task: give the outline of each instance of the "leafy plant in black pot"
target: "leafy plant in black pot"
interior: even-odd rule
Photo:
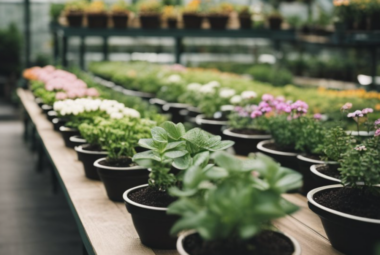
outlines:
[[[97,1],[93,1],[87,6],[86,10],[87,22],[87,26],[90,28],[106,28],[108,25],[108,15],[106,9],[105,3],[101,0],[95,0]]]
[[[251,29],[252,27],[253,21],[251,15],[252,17],[252,14],[249,8],[249,6],[238,6],[236,9],[238,13],[238,17],[240,25],[240,29]]]
[[[191,0],[187,5],[183,7],[182,12],[182,16],[184,28],[189,29],[201,29],[203,21],[203,15],[201,11],[200,1],[198,0]]]
[[[139,15],[140,19],[141,27],[145,29],[156,29],[160,27],[161,19],[161,12],[162,6],[159,1],[155,0],[146,0],[141,3],[140,3],[138,7],[139,11]]]
[[[221,3],[221,4],[214,6],[210,7],[206,12],[206,16],[210,24],[211,29],[221,30],[222,29],[226,29],[230,16],[233,10],[234,9],[232,5],[228,3]]]
[[[177,243],[177,249],[181,255],[194,255],[269,254],[277,250],[276,254],[287,254],[292,255],[301,254],[300,247],[296,240],[284,234],[275,231],[270,222],[275,219],[283,217],[296,211],[297,207],[282,198],[281,193],[298,188],[301,184],[302,177],[297,173],[289,169],[283,168],[267,156],[256,154],[254,159],[241,160],[224,152],[216,152],[212,156],[215,166],[207,164],[193,166],[188,169],[184,176],[182,189],[174,187],[170,189],[170,193],[180,198],[170,205],[168,213],[181,216],[172,229],[172,234],[187,230],[181,233]]]
[[[127,28],[127,25],[129,17],[129,10],[128,6],[124,0],[120,0],[111,6],[111,17],[114,28]]]
[[[169,231],[178,217],[166,215],[167,208],[175,199],[168,194],[168,188],[178,185],[178,178],[172,172],[172,168],[181,169],[186,169],[191,165],[198,164],[208,159],[209,152],[223,150],[231,146],[233,143],[229,141],[221,141],[220,136],[213,136],[197,128],[190,130],[186,132],[182,123],[176,124],[170,122],[164,122],[161,126],[152,128],[151,133],[152,139],[141,139],[138,145],[149,150],[134,155],[133,160],[139,165],[147,168],[151,170],[149,177],[148,184],[135,187],[126,191],[123,196],[128,210],[132,215],[133,222],[143,244],[153,248],[162,248],[167,249],[175,247],[176,239],[169,235]]]
[[[83,25],[84,12],[87,5],[87,2],[83,0],[76,0],[66,3],[65,8],[65,16],[69,26],[74,27],[79,27]]]

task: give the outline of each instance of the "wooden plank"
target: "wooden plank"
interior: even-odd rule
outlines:
[[[64,189],[67,191],[69,203],[72,203],[74,208],[74,217],[78,218],[83,226],[86,236],[81,238],[87,238],[96,254],[129,255],[178,255],[176,251],[153,250],[146,247],[141,244],[132,222],[131,217],[128,213],[123,203],[116,203],[109,200],[106,194],[103,184],[99,181],[90,180],[85,177],[82,164],[77,159],[75,151],[64,146],[63,140],[58,132],[53,131],[52,126],[35,103],[32,94],[28,91],[19,89],[18,94],[25,108],[35,125],[52,161],[55,165]],[[285,194],[284,198],[299,206],[300,210],[296,213],[290,216],[275,221],[274,224],[279,230],[292,236],[298,240],[300,244],[304,254],[318,255],[333,254],[341,254],[332,248],[328,240],[318,217],[308,208],[306,198],[298,194]]]

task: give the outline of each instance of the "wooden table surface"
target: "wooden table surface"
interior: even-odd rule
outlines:
[[[76,220],[79,229],[85,230],[81,234],[84,244],[88,243],[91,247],[86,246],[88,254],[115,255],[178,255],[177,251],[153,250],[142,245],[134,228],[131,217],[123,204],[108,200],[103,184],[99,181],[90,180],[85,177],[82,163],[77,160],[76,152],[72,149],[65,147],[61,134],[53,130],[52,124],[47,119],[35,102],[33,96],[29,90],[18,89],[17,93],[27,113],[34,124],[47,152],[57,171],[58,178]],[[283,196],[301,209],[293,215],[275,221],[274,225],[281,231],[292,236],[300,243],[303,255],[327,255],[342,254],[332,248],[327,238],[319,218],[307,207],[307,200],[304,196],[297,194],[287,194]]]

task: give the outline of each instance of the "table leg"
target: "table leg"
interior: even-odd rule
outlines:
[[[175,37],[175,62],[176,64],[180,64],[181,62],[182,46],[182,37]]]
[[[69,66],[68,65],[67,57],[68,43],[68,37],[64,35],[63,34],[62,41],[62,65],[65,67]]]
[[[103,38],[103,60],[106,61],[108,60],[108,38],[109,37],[105,36]]]
[[[83,35],[80,39],[80,51],[79,49],[80,55],[80,67],[83,71],[85,68],[85,38]]]

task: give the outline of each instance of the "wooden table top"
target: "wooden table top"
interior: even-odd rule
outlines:
[[[23,89],[18,89],[17,93],[25,109],[35,126],[44,146],[57,170],[59,180],[68,200],[69,204],[73,206],[72,211],[79,227],[83,227],[85,233],[82,238],[88,238],[83,242],[89,242],[95,254],[106,255],[179,255],[176,250],[153,250],[141,244],[132,222],[132,220],[123,203],[112,202],[108,199],[103,184],[99,181],[90,180],[85,177],[82,163],[77,160],[76,152],[72,149],[65,147],[61,134],[53,130],[52,124],[47,119],[35,102],[31,92]],[[275,221],[274,225],[281,231],[293,237],[299,242],[304,255],[327,255],[342,254],[332,248],[327,238],[319,217],[308,208],[306,198],[299,194],[285,194],[285,198],[300,207],[299,211],[292,215]]]

